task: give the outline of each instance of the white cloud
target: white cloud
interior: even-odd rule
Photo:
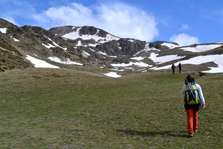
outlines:
[[[112,34],[116,35],[120,37],[125,37],[134,38],[142,40],[151,41],[157,36],[159,35],[155,18],[152,14],[149,14],[133,6],[121,3],[109,4],[100,4],[94,7],[94,6],[90,7],[86,7],[81,4],[77,3],[72,3],[71,5],[67,6],[56,7],[52,7],[42,13],[35,16],[43,24],[47,24],[48,27],[53,27],[67,25],[82,26],[86,25],[93,26],[104,29]]]
[[[198,44],[199,42],[197,37],[190,36],[186,34],[182,33],[183,34],[173,35],[170,39],[171,42],[175,42],[182,46],[190,45],[194,44]]]
[[[190,27],[186,24],[182,24],[182,26],[180,28],[181,31],[186,30],[190,29],[188,28]]]

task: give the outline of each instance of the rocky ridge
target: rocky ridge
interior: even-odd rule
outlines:
[[[128,71],[133,72],[144,72],[158,70],[160,68],[166,69],[173,63],[185,62],[190,59],[200,56],[217,55],[223,55],[223,42],[209,43],[205,44],[193,45],[182,47],[175,43],[170,43],[163,41],[148,42],[127,38],[121,38],[111,34],[101,29],[91,26],[83,26],[79,27],[71,26],[67,26],[57,27],[47,30],[40,27],[28,26],[19,27],[5,20],[0,19],[0,37],[1,71],[19,68],[34,67],[33,62],[28,61],[26,57],[28,55],[55,65],[60,63],[67,64],[68,62],[75,62],[79,64],[88,63],[95,67],[107,69],[107,70],[111,69],[120,73]],[[203,64],[206,66],[201,68],[204,70],[208,70],[212,66],[217,66],[217,63],[211,61]],[[54,61],[54,59],[58,59],[59,61]],[[64,67],[60,64],[59,67]]]

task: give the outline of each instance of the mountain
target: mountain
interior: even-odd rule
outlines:
[[[211,72],[223,72],[223,42],[210,43],[204,44],[197,44],[183,47],[178,45],[177,43],[171,43],[163,41],[147,42],[129,38],[121,38],[111,34],[101,29],[91,26],[65,26],[52,28],[48,30],[34,26],[27,26],[19,27],[5,20],[0,19],[0,51],[1,57],[0,62],[0,69],[1,71],[31,67],[42,67],[67,68],[67,66],[82,67],[84,63],[89,63],[92,67],[101,68],[110,75],[112,70],[112,73],[118,76],[128,73],[135,72],[145,72],[165,69],[169,69],[172,63],[178,64],[179,62],[183,65],[183,70]]]

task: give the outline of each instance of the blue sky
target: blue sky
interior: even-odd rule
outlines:
[[[143,40],[149,42],[158,41],[176,42],[182,45],[188,45],[197,43],[199,44],[223,41],[223,1],[217,0],[62,0],[1,0],[0,3],[0,17],[9,21],[19,26],[27,25],[38,26],[48,29],[55,27],[67,25],[80,26],[86,25],[93,26],[103,29],[116,36],[127,38],[133,38]]]

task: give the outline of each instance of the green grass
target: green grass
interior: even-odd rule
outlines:
[[[97,74],[64,69],[27,69],[23,70],[16,70],[0,73],[0,148],[221,148],[223,145],[222,141],[223,133],[223,125],[222,82],[223,74],[208,74],[201,77],[195,76],[195,79],[202,87],[206,101],[206,110],[199,110],[199,129],[193,138],[187,138],[187,132],[186,115],[183,104],[183,97],[180,93],[186,76],[186,73],[172,75],[171,73],[151,73],[135,74],[116,79],[104,77]]]

